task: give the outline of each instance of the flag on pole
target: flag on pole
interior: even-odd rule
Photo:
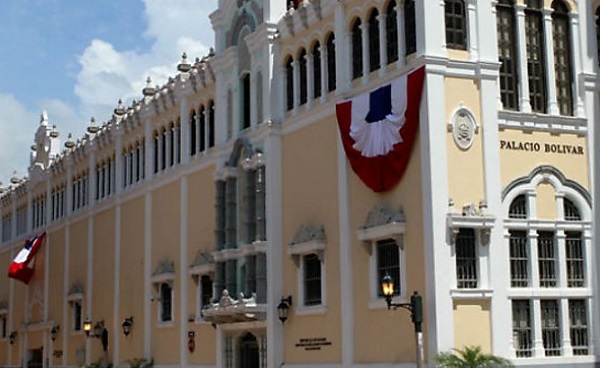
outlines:
[[[9,270],[8,277],[19,280],[26,284],[28,284],[32,277],[34,272],[35,262],[35,257],[37,252],[44,242],[46,236],[46,232],[44,232],[26,241],[23,249],[19,252],[10,265]]]
[[[421,67],[373,91],[364,93],[351,99],[337,104],[336,109],[337,120],[343,145],[351,166],[353,170],[368,187],[375,192],[381,192],[386,191],[394,187],[402,177],[408,164],[418,129],[420,104],[424,81],[425,68]]]

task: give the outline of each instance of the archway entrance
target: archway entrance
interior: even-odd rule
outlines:
[[[260,362],[259,347],[258,342],[255,336],[251,333],[247,333],[241,338],[239,347],[240,351],[240,361],[239,368],[260,368]]]

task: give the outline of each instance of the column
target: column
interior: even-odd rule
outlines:
[[[321,93],[320,100],[323,104],[326,100],[326,96],[328,92],[328,69],[327,65],[328,55],[327,48],[326,44],[321,43],[319,48],[321,55],[320,61],[321,75]]]
[[[583,68],[581,54],[581,44],[579,29],[579,14],[571,11],[569,14],[571,31],[570,34],[571,50],[571,54],[573,58],[572,78],[573,82],[573,96],[575,97],[574,116],[581,117],[581,118],[585,117],[585,113],[583,99],[583,93],[579,76],[583,72]]]
[[[225,248],[229,249],[233,249],[237,248],[237,208],[236,204],[237,194],[237,178],[229,173],[230,176],[227,177],[225,183]]]
[[[96,202],[97,177],[96,166],[96,153],[95,151],[96,145],[92,140],[90,149],[91,148],[89,156],[88,171],[89,171],[88,178],[88,190],[86,194],[88,198],[88,206],[93,206]]]
[[[380,13],[377,17],[378,21],[379,31],[379,44],[380,58],[380,62],[379,77],[385,75],[387,68],[388,61],[387,56],[387,34],[386,29],[387,17],[385,13]]]
[[[545,8],[543,10],[544,28],[545,52],[546,70],[545,68],[546,76],[546,85],[547,99],[548,113],[551,115],[558,115],[560,114],[557,102],[556,89],[556,82],[554,73],[555,67],[552,27],[552,16],[553,9]]]
[[[537,358],[541,358],[545,356],[545,350],[543,346],[542,327],[541,318],[541,306],[540,299],[532,299],[531,302],[531,320],[532,342],[532,357]]]
[[[113,167],[114,165],[114,173],[113,177],[116,184],[114,188],[115,194],[120,194],[123,190],[123,175],[122,146],[122,141],[123,129],[121,125],[117,125],[116,130],[115,157]],[[146,149],[150,146],[146,143]],[[145,138],[147,142],[147,137],[145,137]]]
[[[300,99],[300,77],[299,64],[298,60],[292,60],[293,80],[293,109],[292,111],[294,116],[298,114],[298,111]],[[287,86],[286,89],[287,91]]]
[[[181,163],[185,165],[189,162],[190,154],[190,125],[188,107],[187,99],[185,94],[182,96],[180,96],[180,134],[181,137],[180,142],[180,147]],[[198,129],[196,129],[196,134],[198,133]],[[200,143],[196,139],[197,144]]]
[[[398,38],[398,56],[397,69],[402,69],[406,62],[406,39],[404,29],[405,25],[404,24],[404,8],[403,4],[398,3],[395,7],[396,13],[397,30]]]
[[[476,4],[476,0],[466,0],[467,11],[466,18],[468,35],[467,46],[470,53],[470,60],[477,60],[479,57],[479,48],[478,31],[481,31],[478,25]]]
[[[245,192],[246,204],[246,210],[244,214],[245,220],[245,228],[246,237],[245,242],[249,244],[256,240],[256,194],[256,180],[255,182],[256,170],[250,169],[245,172],[246,178],[246,187],[244,188]]]
[[[256,216],[255,219],[256,230],[255,241],[266,241],[266,201],[265,168],[264,163],[260,163],[256,168],[255,177],[256,182],[255,187],[256,192],[255,201]]]
[[[223,276],[225,272],[225,264],[222,260],[215,263],[215,270],[213,288],[213,298],[212,303],[218,303],[224,289],[225,288]]]
[[[215,243],[217,251],[225,249],[225,181],[221,180],[215,181],[216,191],[216,196],[215,213],[216,217],[215,222],[216,226],[215,233]]]
[[[368,30],[368,24],[361,20],[360,31],[361,29],[362,49],[362,57],[363,71],[361,81],[363,85],[367,84],[369,80],[370,68],[370,61],[369,54],[370,50]]]
[[[256,256],[255,270],[256,282],[256,300],[257,304],[266,304],[267,288],[267,255],[263,252],[259,252]]]
[[[27,204],[25,208],[25,212],[26,218],[25,216],[26,223],[25,234],[30,234],[28,233],[32,232],[33,226],[33,216],[34,210],[32,204],[33,203],[32,194],[28,189],[27,194]]]
[[[526,46],[525,21],[525,14],[524,9],[527,7],[523,4],[519,3],[515,5],[517,25],[517,39],[518,67],[519,87],[520,85],[519,94],[520,101],[519,102],[521,112],[528,113],[532,113],[529,94],[528,73],[527,64],[528,66]]]
[[[250,71],[250,127],[256,126],[258,124],[257,111],[257,98],[256,77],[257,75],[256,68],[252,68]],[[253,56],[251,65],[256,65],[255,61]],[[243,97],[246,98],[246,96]]]
[[[150,124],[145,124],[145,138],[144,136],[145,144],[145,181],[151,181],[154,176],[155,157],[153,153],[154,147],[154,141],[153,132]],[[122,172],[122,167],[117,166],[117,179],[118,179],[119,172]],[[122,152],[117,150],[117,160],[121,156]],[[122,182],[117,181],[117,186],[121,186]]]
[[[568,288],[568,277],[566,261],[566,235],[564,230],[557,230],[555,234],[555,244],[556,248],[555,253],[557,258],[558,266],[556,270],[557,274],[557,286],[560,288]]]
[[[307,50],[310,52],[305,55],[306,60],[307,70],[306,74],[307,78],[307,109],[310,109],[313,103],[314,97],[314,57],[311,50]]]
[[[67,168],[67,181],[65,190],[66,202],[66,211],[63,212],[66,218],[72,213],[72,205],[74,200],[73,195],[72,186],[73,182],[72,159],[70,156],[65,163]]]
[[[246,298],[252,297],[252,293],[256,293],[257,282],[256,277],[256,255],[252,254],[245,257],[245,278],[244,293]]]

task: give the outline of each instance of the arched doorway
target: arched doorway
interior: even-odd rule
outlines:
[[[241,338],[239,347],[240,351],[239,368],[260,368],[260,362],[259,347],[258,342],[255,336],[251,333],[247,333]]]

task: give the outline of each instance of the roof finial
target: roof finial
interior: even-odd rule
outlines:
[[[178,65],[177,68],[179,72],[186,73],[191,69],[191,65],[188,61],[187,54],[186,52],[183,52],[181,61]]]
[[[46,126],[48,122],[48,115],[46,110],[43,110],[41,114],[40,121],[40,125]]]
[[[117,106],[114,110],[115,115],[120,116],[124,115],[125,113],[125,109],[121,99],[119,99],[118,102]]]
[[[144,96],[149,97],[153,96],[155,93],[155,89],[152,85],[152,79],[149,75],[146,80],[146,86],[143,90],[142,92]]]
[[[94,134],[98,132],[101,129],[96,125],[94,117],[91,117],[90,122],[88,126],[87,130],[90,134]]]

